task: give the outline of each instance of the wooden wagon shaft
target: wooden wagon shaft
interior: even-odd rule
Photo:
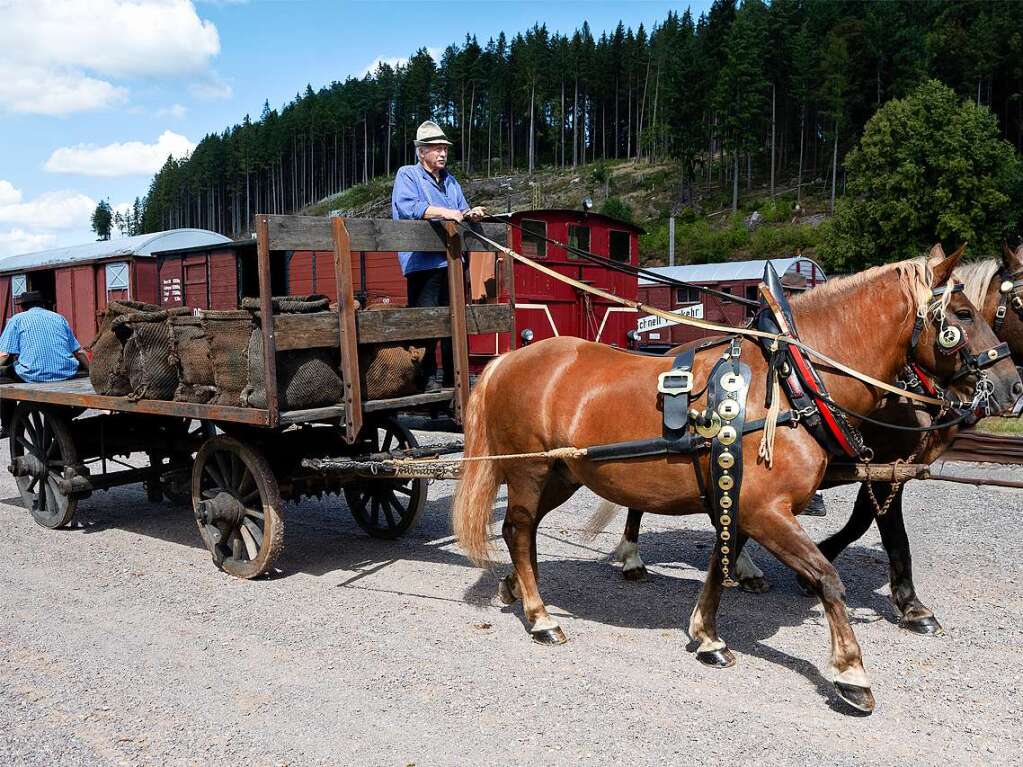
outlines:
[[[865,481],[888,482],[903,482],[913,479],[946,481],[979,486],[988,485],[1015,488],[1023,488],[1023,473],[999,465],[979,466],[940,459],[931,464],[858,464],[832,463],[827,470],[826,479],[841,482]]]

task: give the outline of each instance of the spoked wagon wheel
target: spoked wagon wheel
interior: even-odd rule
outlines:
[[[365,479],[344,487],[346,501],[357,523],[372,537],[390,540],[399,538],[413,526],[424,508],[427,495],[427,479]],[[376,453],[418,447],[419,443],[411,432],[394,418],[386,417],[365,426],[360,448]]]
[[[277,481],[269,464],[262,454],[230,437],[221,435],[210,438],[202,445],[195,458],[192,476],[192,500],[199,531],[217,566],[230,574],[240,578],[254,578],[266,572],[278,556],[283,544],[283,521],[280,511],[282,505]]]
[[[13,472],[24,503],[37,523],[48,528],[55,529],[68,526],[76,510],[78,498],[66,496],[59,486],[66,467],[77,465],[77,455],[70,429],[65,419],[54,410],[22,402],[17,407],[12,420],[10,446]]]

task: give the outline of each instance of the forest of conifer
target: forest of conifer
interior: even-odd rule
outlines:
[[[1019,151],[1023,137],[1023,3],[925,0],[914,2],[841,2],[834,0],[716,0],[705,14],[673,13],[652,28],[592,30],[582,18],[573,35],[552,34],[543,24],[481,43],[472,34],[448,46],[436,61],[422,48],[396,68],[382,62],[374,72],[314,89],[311,85],[278,110],[266,102],[260,115],[203,138],[189,158],[170,158],[153,179],[144,205],[143,228],[145,232],[190,225],[232,234],[248,232],[256,212],[288,212],[414,161],[412,141],[417,124],[427,118],[440,122],[454,143],[452,158],[459,176],[495,175],[620,158],[677,162],[685,185],[715,182],[736,193],[755,177],[774,187],[784,179],[824,178],[828,188],[842,194],[842,161],[878,107],[932,77],[994,113],[1004,138]]]

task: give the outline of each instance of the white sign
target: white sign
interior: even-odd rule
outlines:
[[[679,322],[653,315],[648,315],[640,318],[637,323],[637,332],[642,333],[676,324]],[[689,317],[698,319],[702,319],[704,315],[703,310],[703,304],[699,303],[679,308],[671,313],[684,317]]]

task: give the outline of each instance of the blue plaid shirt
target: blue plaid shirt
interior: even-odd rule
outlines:
[[[81,347],[66,319],[61,315],[40,307],[34,307],[12,316],[0,336],[0,353],[18,355],[14,371],[26,382],[44,382],[65,380],[75,376],[80,365],[74,355]]]
[[[443,172],[441,185],[421,164],[401,167],[397,172],[392,193],[392,218],[421,220],[428,206],[444,207],[464,212],[470,209],[459,184],[450,173]],[[446,252],[415,251],[397,253],[404,276],[416,271],[447,267]]]

